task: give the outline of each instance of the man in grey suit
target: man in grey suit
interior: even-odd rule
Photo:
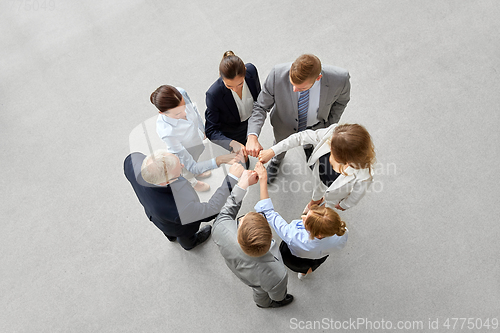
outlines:
[[[258,138],[268,112],[271,112],[270,119],[273,128],[275,144],[295,133],[308,129],[326,128],[332,124],[338,122],[350,98],[350,89],[349,74],[347,70],[335,66],[321,65],[321,61],[315,55],[303,54],[292,63],[276,65],[270,72],[254,105],[252,116],[248,120],[247,142],[246,147],[247,153],[251,156],[257,157],[262,147],[259,142]],[[282,153],[274,157],[267,167],[269,184],[276,178],[280,164],[286,154]],[[313,151],[310,147],[305,147],[306,157]]]
[[[255,212],[251,212],[237,219],[236,217],[247,188],[257,182],[258,177],[255,171],[245,170],[213,225],[212,238],[219,248],[221,254],[224,258],[227,265],[238,278],[253,289],[253,297],[257,306],[263,308],[273,308],[288,305],[293,301],[293,296],[287,293],[287,285],[288,277],[286,267],[269,251],[272,241],[272,232],[264,216]]]

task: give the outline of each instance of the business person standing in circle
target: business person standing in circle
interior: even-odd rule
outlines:
[[[219,71],[220,77],[212,85],[206,93],[206,104],[207,108],[205,114],[206,123],[205,124],[206,136],[213,142],[232,152],[238,152],[242,151],[248,167],[248,160],[245,148],[247,137],[248,120],[252,113],[253,109],[253,104],[256,100],[261,90],[260,81],[256,67],[250,63],[245,64],[242,60],[231,51],[226,51],[224,54],[219,66]]]

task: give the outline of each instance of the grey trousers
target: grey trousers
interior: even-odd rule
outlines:
[[[276,285],[271,291],[267,292],[260,287],[252,287],[253,292],[253,296],[254,302],[258,305],[262,307],[269,307],[272,301],[272,300],[277,301],[282,301],[285,297],[287,293],[287,284],[288,280],[286,276],[278,285]]]

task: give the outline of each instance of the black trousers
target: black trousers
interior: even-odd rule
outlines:
[[[157,224],[157,226],[164,234],[169,240],[173,239],[175,237],[179,243],[184,249],[189,250],[193,248],[197,245],[198,235],[199,230],[201,222],[208,222],[215,219],[218,215],[218,213],[195,222],[182,226],[177,225],[177,228],[167,229],[167,232],[163,230],[166,228],[160,228]]]
[[[196,246],[197,239],[197,233],[194,234],[189,236],[176,237],[179,243],[185,250],[189,250]],[[169,240],[174,238],[176,236],[172,236],[168,235],[164,232],[164,234]]]
[[[318,167],[320,180],[328,187],[335,181],[340,174],[335,171],[330,163],[329,159],[331,153],[328,153],[323,155],[318,159],[319,165],[319,169]]]
[[[299,272],[305,274],[307,273],[310,268],[314,271],[328,258],[328,255],[319,259],[315,259],[301,258],[293,255],[290,250],[287,244],[283,241],[282,241],[279,248],[281,253],[284,264],[291,270],[295,272]]]

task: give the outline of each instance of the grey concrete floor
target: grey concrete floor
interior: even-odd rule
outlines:
[[[0,143],[3,158],[1,160],[0,250],[0,332],[293,332],[312,327],[314,331],[332,331],[336,323],[350,320],[362,324],[351,331],[388,331],[380,327],[382,321],[391,321],[394,332],[479,331],[478,326],[454,329],[443,326],[447,318],[500,318],[498,167],[499,162],[500,7],[497,0],[306,1],[2,1],[0,5]],[[253,303],[250,290],[228,270],[214,243],[210,241],[189,253],[171,243],[146,218],[127,180],[123,177],[122,161],[137,142],[132,132],[156,114],[148,96],[159,84],[171,84],[185,88],[203,112],[205,91],[217,77],[217,66],[224,51],[231,49],[245,61],[257,65],[262,83],[274,64],[292,61],[303,52],[317,54],[323,62],[348,69],[351,72],[352,97],[341,121],[363,123],[373,136],[378,157],[376,182],[369,194],[354,208],[341,214],[351,231],[347,247],[332,257],[305,282],[290,273],[289,290],[297,299],[285,309],[258,309]],[[277,209],[286,219],[296,218],[310,196],[304,184],[312,175],[304,168],[301,150],[290,151],[281,177],[284,181],[270,190]],[[253,188],[245,199],[241,212],[248,212],[258,200],[258,188]],[[262,140],[266,148],[273,143],[268,122]],[[409,330],[395,330],[400,320]]]

